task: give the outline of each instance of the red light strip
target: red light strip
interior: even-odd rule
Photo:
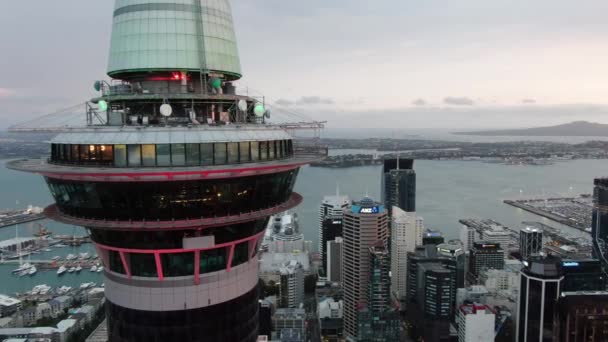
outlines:
[[[223,179],[248,176],[247,174],[253,175],[260,174],[276,173],[284,171],[289,171],[307,164],[303,162],[286,165],[276,165],[257,167],[218,170],[196,171],[157,172],[111,173],[83,173],[39,172],[44,176],[57,179],[72,180],[92,180],[104,182],[129,182],[135,180],[144,182],[149,181],[158,182],[160,177],[168,181],[196,180],[196,178],[175,179],[176,176],[199,176],[198,179],[212,178],[215,179]],[[151,179],[140,179],[143,177],[156,177]],[[223,174],[227,175],[223,177],[212,177]]]
[[[229,250],[228,260],[226,268],[226,272],[230,272],[232,267],[232,262],[236,245],[246,242],[255,246],[255,242],[264,235],[265,231],[263,231],[255,235],[231,242],[216,245],[211,247],[196,249],[176,249],[154,250],[147,250],[113,247],[95,243],[95,247],[101,250],[118,252],[120,256],[122,263],[128,278],[133,277],[127,261],[126,254],[154,254],[157,271],[159,281],[164,281],[164,275],[161,260],[161,254],[195,253],[195,264],[194,283],[198,285],[200,282],[200,272],[199,268],[200,264],[200,252],[205,251],[223,248],[228,248]],[[249,253],[249,261],[253,255],[252,250]],[[110,272],[112,271],[108,264],[106,266]]]

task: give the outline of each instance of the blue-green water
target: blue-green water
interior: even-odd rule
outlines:
[[[491,218],[511,227],[519,227],[522,221],[540,221],[553,226],[565,229],[574,236],[582,236],[586,234],[501,203],[503,199],[512,199],[521,197],[559,194],[570,195],[592,192],[594,178],[608,175],[608,160],[577,160],[545,166],[513,166],[463,161],[416,161],[415,166],[417,174],[417,208],[419,215],[424,217],[426,226],[442,230],[447,238],[458,238],[460,226],[459,218]],[[323,196],[335,193],[336,184],[340,184],[340,192],[357,199],[367,194],[379,199],[380,189],[380,166],[371,166],[346,169],[331,169],[306,167],[302,169],[295,190],[304,196],[304,203],[296,209],[306,238],[317,244],[318,207]],[[2,166],[0,170],[0,208],[14,208],[18,199],[20,208],[28,205],[45,206],[52,201],[42,177],[8,170]],[[67,274],[59,279],[54,272],[39,272],[36,276],[19,278],[11,275],[12,266],[0,266],[0,293],[10,293],[27,290],[38,284],[45,283],[52,286],[68,285],[72,286],[91,281],[102,282],[101,275],[84,270],[79,275]],[[43,221],[55,234],[85,234],[83,229],[47,221]],[[49,258],[55,255],[66,255],[91,249],[91,245],[85,245],[79,249],[63,248],[31,257],[35,258]],[[20,236],[31,236],[36,229],[34,222],[20,225]],[[0,228],[0,240],[14,237],[15,227]]]

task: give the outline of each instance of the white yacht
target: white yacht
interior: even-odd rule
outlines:
[[[37,269],[36,266],[33,265],[28,271],[28,275],[32,276],[37,273]]]
[[[82,268],[80,264],[76,266],[75,271],[76,273],[80,273],[78,272],[82,271]]]
[[[72,260],[77,259],[77,256],[73,254],[69,254],[66,256],[66,260]]]
[[[97,268],[98,269],[96,265],[93,265],[90,270],[92,272],[97,272]]]
[[[67,268],[66,267],[62,265],[62,267],[61,265],[57,271],[57,275],[61,275],[65,273],[67,270]]]
[[[72,273],[75,272],[76,268],[75,267],[71,267],[68,269],[68,273]]]
[[[99,273],[103,272],[104,268],[103,266],[99,266],[97,269],[98,274]]]

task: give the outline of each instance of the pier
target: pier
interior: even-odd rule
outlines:
[[[21,211],[15,211],[7,212],[0,214],[0,228],[11,226],[27,222],[42,220],[47,217],[42,213],[38,213],[30,212],[27,210],[23,210]]]
[[[590,222],[580,222],[570,216],[562,216],[550,211],[546,209],[541,208],[528,204],[532,202],[553,202],[562,201],[560,202],[568,201],[572,201],[572,204],[569,209],[570,209],[566,214],[581,216],[588,218],[590,221],[591,215],[591,207],[585,208],[579,203],[575,203],[573,198],[551,198],[544,200],[503,200],[504,203],[512,206],[551,220],[561,224],[566,225],[575,229],[589,233],[585,226],[590,225]]]

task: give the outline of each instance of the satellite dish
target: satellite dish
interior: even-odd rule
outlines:
[[[220,89],[222,85],[222,80],[218,78],[214,78],[213,80],[212,78],[211,84],[214,89]]]
[[[266,110],[263,104],[259,103],[257,103],[254,107],[254,114],[258,117],[263,117],[266,111]]]
[[[167,104],[164,104],[160,106],[160,112],[163,116],[167,117],[172,115],[172,109],[171,105]]]
[[[100,91],[102,86],[102,85],[101,81],[95,81],[94,85],[94,89],[97,91]]]
[[[247,102],[244,100],[239,100],[238,105],[239,110],[240,110],[244,112],[247,110]]]
[[[264,114],[265,118],[270,119],[271,115],[271,113],[270,109],[267,109],[265,113]]]

